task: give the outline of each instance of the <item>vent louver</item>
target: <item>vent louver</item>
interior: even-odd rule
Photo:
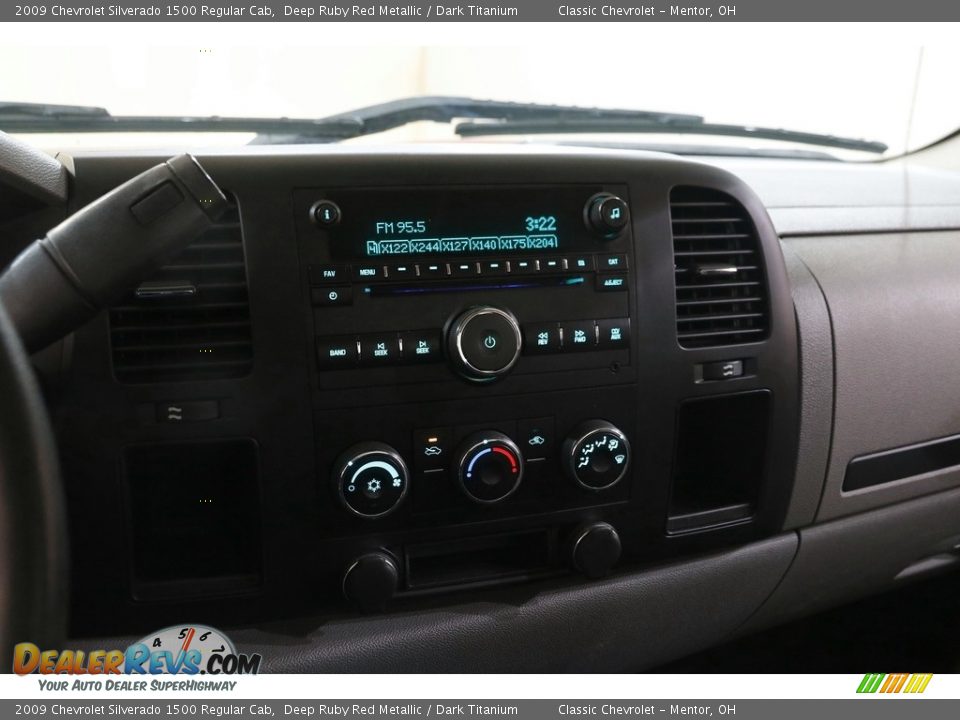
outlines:
[[[763,260],[758,236],[746,209],[730,195],[705,188],[679,187],[671,192],[670,203],[674,251],[678,343],[686,348],[743,344],[764,339],[768,330],[767,296]]]
[[[252,340],[242,233],[237,206],[233,204],[217,224],[207,231],[109,311],[114,375],[120,382],[139,383],[236,378],[248,374],[252,367]]]

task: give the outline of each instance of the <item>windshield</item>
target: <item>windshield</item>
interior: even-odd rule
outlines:
[[[818,47],[815,52],[774,52],[772,47],[739,42],[702,51],[614,44],[604,49],[602,65],[592,60],[595,54],[560,43],[472,47],[456,46],[254,46],[250,45],[166,46],[145,44],[44,47],[46,64],[59,72],[41,78],[35,64],[37,48],[7,44],[0,48],[0,61],[6,69],[0,100],[10,102],[97,106],[116,116],[283,118],[321,118],[402,98],[443,95],[527,103],[641,110],[690,115],[717,126],[760,127],[870,141],[875,149],[825,147],[829,156],[855,160],[900,155],[935,142],[960,126],[960,100],[952,90],[954,69],[960,64],[960,49],[944,46]],[[810,141],[800,145],[789,138],[686,132],[681,139],[667,127],[639,132],[623,126],[538,126],[532,133],[522,123],[493,134],[474,128],[459,133],[457,123],[419,120],[373,134],[344,134],[330,140],[354,143],[436,142],[560,142],[627,147],[683,147],[697,151],[741,152],[788,148],[812,150]],[[106,125],[83,132],[51,127],[36,135],[19,127],[15,133],[47,149],[237,145],[263,140],[264,132],[233,127],[170,136],[159,126],[145,132],[116,132]],[[274,142],[291,137],[281,132]]]

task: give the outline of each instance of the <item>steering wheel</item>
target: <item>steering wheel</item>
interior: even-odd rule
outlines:
[[[68,601],[68,557],[65,507],[54,440],[42,396],[21,341],[5,310],[0,305],[0,671],[10,671],[13,646],[20,642],[32,642],[42,649],[58,649],[65,638]]]

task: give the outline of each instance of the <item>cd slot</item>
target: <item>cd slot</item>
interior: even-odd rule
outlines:
[[[363,293],[370,296],[393,296],[474,291],[531,289],[579,287],[586,283],[586,277],[582,274],[557,276],[524,278],[508,277],[486,281],[477,280],[459,281],[455,280],[435,281],[427,283],[386,283],[364,286]]]

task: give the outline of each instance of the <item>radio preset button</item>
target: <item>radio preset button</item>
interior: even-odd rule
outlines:
[[[488,260],[481,263],[481,271],[483,275],[495,276],[508,274],[510,270],[508,261],[504,260]]]
[[[389,365],[399,360],[400,352],[398,336],[394,334],[381,333],[383,334],[369,334],[361,335],[359,339],[359,358],[361,363],[368,366]]]
[[[538,260],[534,259],[511,260],[511,271],[516,274],[534,274],[539,272]]]
[[[441,278],[448,275],[448,267],[446,263],[435,262],[433,263],[422,263],[418,264],[419,273],[420,277],[427,278]]]
[[[561,343],[559,327],[556,323],[534,323],[524,325],[524,349],[529,354],[546,354],[559,352],[561,348]]]
[[[342,286],[318,287],[311,288],[311,299],[312,305],[323,307],[351,305],[353,300],[352,291],[352,286],[346,285]]]
[[[573,321],[561,323],[562,333],[562,347],[564,351],[571,351],[590,350],[595,349],[597,342],[596,327],[593,321]]]
[[[398,280],[409,279],[417,277],[417,265],[410,263],[399,263],[388,266],[386,269],[387,271],[386,276],[392,280]]]
[[[559,272],[564,270],[564,262],[562,258],[547,258],[539,261],[541,272]]]
[[[422,331],[407,331],[399,333],[402,347],[402,356],[405,362],[438,362],[441,358],[441,335],[439,331],[433,330],[426,330]]]
[[[450,263],[451,274],[454,276],[465,277],[477,276],[479,273],[479,263],[472,261],[467,262],[463,261]]]
[[[629,348],[630,344],[630,321],[627,317],[623,319],[607,319],[597,321],[598,333],[598,348],[605,349]]]
[[[358,360],[357,338],[344,336],[342,337],[322,337],[317,339],[318,365],[324,369],[335,369],[355,366]]]
[[[610,273],[606,274],[598,274],[596,278],[596,287],[597,291],[610,292],[626,291],[628,288],[627,275],[624,273]]]

